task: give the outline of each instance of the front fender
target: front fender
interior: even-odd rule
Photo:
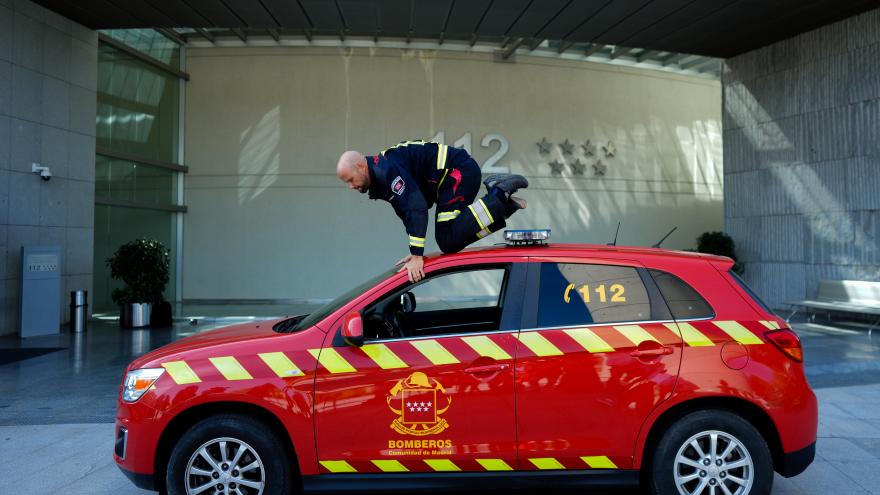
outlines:
[[[190,425],[209,415],[222,412],[261,412],[276,419],[286,432],[293,447],[302,474],[318,473],[312,413],[313,376],[298,380],[284,379],[289,383],[273,383],[277,380],[258,383],[238,384],[233,391],[213,383],[195,384],[180,389],[177,394],[171,394],[164,400],[160,400],[154,420],[163,437],[170,432],[178,432],[180,424]],[[163,402],[170,405],[166,408],[160,407]]]

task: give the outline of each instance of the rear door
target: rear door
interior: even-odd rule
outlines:
[[[373,336],[362,348],[347,346],[339,337],[338,323],[330,332],[320,353],[316,382],[315,427],[320,473],[325,474],[345,473],[503,471],[516,469],[516,435],[513,372],[525,263],[497,261],[490,264],[446,267],[429,271],[427,279],[417,284],[404,284],[359,308],[365,318],[365,333]],[[393,324],[406,327],[403,337],[374,316],[378,313],[392,314],[405,291],[415,296],[415,310],[393,316]]]
[[[679,369],[681,354],[681,340],[652,279],[640,264],[615,261],[544,260],[530,263],[526,301],[523,324],[518,339],[515,373],[520,470],[564,469],[630,469],[638,431],[648,414],[672,393]]]

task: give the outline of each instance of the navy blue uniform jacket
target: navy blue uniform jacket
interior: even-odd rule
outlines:
[[[436,201],[438,191],[450,169],[454,166],[470,158],[469,154],[462,149],[432,142],[418,141],[404,141],[384,151],[379,155],[366,157],[370,175],[369,198],[388,201],[404,224],[409,238],[410,254],[423,256],[428,220],[428,211]]]

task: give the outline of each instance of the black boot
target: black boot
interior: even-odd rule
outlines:
[[[495,174],[488,177],[483,181],[490,193],[494,187],[503,191],[508,195],[513,194],[518,189],[528,187],[528,182],[526,178],[520,175],[514,174]]]

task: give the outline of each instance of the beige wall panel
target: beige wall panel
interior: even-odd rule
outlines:
[[[403,139],[430,138],[441,130],[449,144],[470,132],[474,157],[483,165],[499,148],[498,141],[481,147],[481,140],[489,133],[503,134],[511,146],[498,165],[527,176],[533,185],[522,193],[530,207],[512,218],[510,228],[551,227],[556,242],[608,242],[621,220],[620,244],[651,245],[674,225],[680,228],[663,246],[673,248],[693,247],[697,234],[722,228],[721,97],[718,82],[657,72],[590,63],[519,57],[515,64],[493,63],[487,55],[445,52],[281,47],[265,48],[198,48],[189,51],[186,120],[186,202],[189,207],[184,226],[183,298],[188,299],[257,298],[298,299],[331,297],[389,265],[407,253],[406,234],[389,205],[346,191],[333,172],[340,151],[351,148],[373,154]],[[578,146],[588,139],[598,146],[613,142],[618,153],[608,158],[596,151],[608,168],[605,177],[596,176],[580,145],[570,157],[557,146],[567,138]],[[541,155],[535,143],[545,137],[555,145],[550,155]],[[568,164],[577,159],[588,164],[584,176],[573,175]],[[562,175],[552,175],[549,162],[555,159],[567,164]],[[502,239],[498,233],[480,242],[489,245]],[[428,250],[437,250],[430,227]]]

